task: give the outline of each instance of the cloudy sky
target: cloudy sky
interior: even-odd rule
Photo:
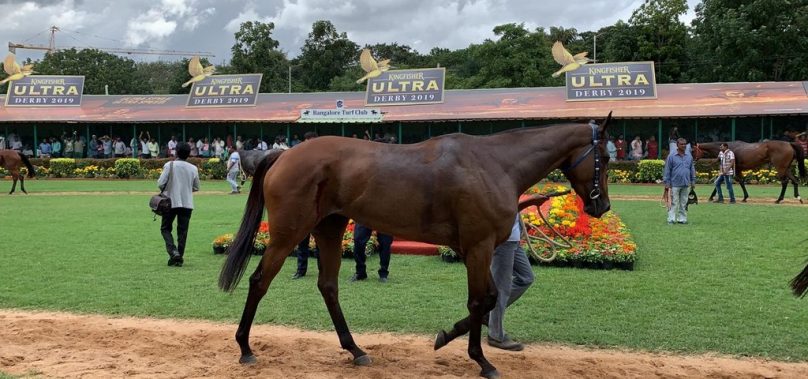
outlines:
[[[346,32],[349,38],[361,45],[394,42],[407,45],[424,54],[434,47],[457,49],[494,37],[492,31],[495,26],[507,23],[524,23],[527,28],[558,26],[573,27],[581,31],[594,30],[628,18],[644,0],[590,0],[568,1],[506,0],[453,0],[445,1],[423,0],[343,0],[274,0],[252,1],[220,0],[167,0],[145,1],[121,0],[42,0],[38,1],[0,0],[0,43],[6,46],[8,42],[43,45],[49,44],[50,26],[55,25],[62,30],[56,33],[56,46],[105,47],[162,50],[203,51],[215,54],[211,61],[217,64],[230,60],[230,49],[241,22],[253,20],[275,23],[274,38],[280,42],[280,48],[291,57],[296,56],[316,20],[330,20],[340,32]],[[42,52],[18,49],[18,60],[41,58]],[[690,11],[683,21],[689,23],[698,0],[688,0]],[[154,60],[154,55],[130,55],[134,60]],[[165,55],[164,59],[176,59]]]

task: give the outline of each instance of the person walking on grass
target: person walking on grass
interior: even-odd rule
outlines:
[[[721,186],[722,182],[726,182],[727,189],[730,200],[730,204],[734,204],[736,202],[732,184],[735,171],[735,157],[733,152],[728,147],[728,143],[721,143],[719,147],[720,151],[718,155],[718,159],[720,164],[719,171],[719,176],[715,182],[717,198],[714,202],[717,203],[722,203],[724,202],[722,190]]]
[[[231,194],[236,194],[240,193],[240,186],[237,181],[238,176],[241,170],[241,163],[240,156],[238,152],[234,147],[231,147],[227,165],[227,180],[231,187]]]
[[[177,147],[177,159],[166,163],[158,181],[158,186],[161,191],[165,191],[171,200],[171,211],[162,215],[161,232],[165,242],[166,250],[169,256],[168,266],[182,267],[184,260],[184,254],[191,215],[194,208],[193,193],[200,190],[200,181],[197,167],[187,162],[191,149],[189,145],[184,143],[179,143]],[[175,245],[172,233],[173,223],[177,218],[177,242]]]
[[[680,224],[688,224],[687,215],[688,187],[692,188],[695,184],[695,170],[693,160],[691,155],[685,153],[687,142],[684,138],[679,138],[676,142],[676,152],[668,156],[664,167],[663,176],[666,192],[670,194],[671,200],[671,206],[668,211],[667,222],[670,225],[678,222]]]

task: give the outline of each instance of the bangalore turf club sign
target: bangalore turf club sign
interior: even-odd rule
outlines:
[[[365,105],[405,105],[443,103],[445,76],[445,68],[431,68],[427,69],[395,70],[382,72],[379,76],[368,79],[365,101]]]
[[[84,76],[43,76],[30,75],[17,80],[10,81],[8,91],[6,98],[5,106],[10,107],[44,107],[81,106],[84,81]]]
[[[566,73],[566,89],[567,101],[619,100],[652,99],[657,99],[654,64],[653,62],[624,62],[620,63],[586,64],[575,70]]]
[[[339,108],[333,109],[304,109],[300,111],[300,117],[297,122],[321,122],[325,123],[330,122],[381,122],[383,115],[380,109],[376,108],[363,108],[359,109]]]
[[[196,108],[211,107],[229,107],[252,106],[256,105],[257,96],[262,78],[262,74],[241,74],[239,75],[211,75],[193,83],[188,99],[187,106]]]

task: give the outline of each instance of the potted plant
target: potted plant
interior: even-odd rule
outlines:
[[[462,260],[457,253],[452,249],[446,246],[438,246],[438,251],[442,261],[449,263],[459,262]]]
[[[234,238],[233,234],[225,234],[215,238],[212,243],[213,249],[214,254],[223,254],[227,253],[229,247],[232,243]]]

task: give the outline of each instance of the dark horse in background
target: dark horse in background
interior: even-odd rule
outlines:
[[[27,193],[24,186],[24,176],[20,173],[20,169],[24,164],[27,169],[29,178],[33,178],[36,175],[34,167],[26,156],[20,152],[13,150],[0,150],[0,166],[4,167],[10,174],[13,180],[13,184],[9,194],[13,194],[15,191],[18,179],[20,182],[20,187],[23,193]]]
[[[285,151],[271,153],[257,167],[241,225],[220,274],[219,287],[226,291],[233,291],[246,269],[254,239],[266,207],[271,239],[259,264],[249,279],[249,292],[236,335],[241,352],[240,363],[248,364],[257,361],[249,344],[250,329],[259,303],[291,251],[311,231],[320,249],[318,286],[338,335],[341,346],[352,354],[354,365],[367,365],[372,361],[353,340],[338,299],[338,277],[341,261],[341,241],[350,218],[376,230],[410,240],[450,246],[462,257],[467,271],[469,316],[457,322],[451,331],[438,333],[434,347],[438,349],[457,337],[469,332],[468,355],[482,367],[481,376],[497,379],[499,372],[485,359],[481,345],[482,316],[494,308],[496,296],[490,269],[494,248],[509,237],[521,194],[556,168],[561,168],[577,194],[583,198],[585,213],[598,218],[610,209],[607,184],[606,128],[611,118],[610,113],[603,125],[569,124],[511,130],[488,136],[453,134],[439,136],[417,144],[394,145],[334,136],[320,137]]]
[[[806,171],[802,149],[798,144],[782,141],[771,140],[757,143],[748,143],[741,141],[727,142],[729,149],[734,152],[736,163],[736,177],[744,194],[743,203],[747,200],[748,196],[742,171],[759,168],[769,163],[777,172],[777,176],[782,185],[781,194],[775,203],[779,203],[783,200],[789,181],[794,185],[794,197],[802,203],[798,188],[799,184],[791,169],[791,163],[796,159],[800,177],[805,179]],[[705,156],[718,157],[720,142],[713,142],[709,143],[698,143],[693,150],[694,159],[699,159]],[[708,200],[712,200],[716,193],[715,187]]]
[[[269,150],[240,150],[238,151],[241,161],[242,169],[247,176],[253,176],[258,165],[267,155],[274,151],[282,151],[278,149],[271,149]]]

